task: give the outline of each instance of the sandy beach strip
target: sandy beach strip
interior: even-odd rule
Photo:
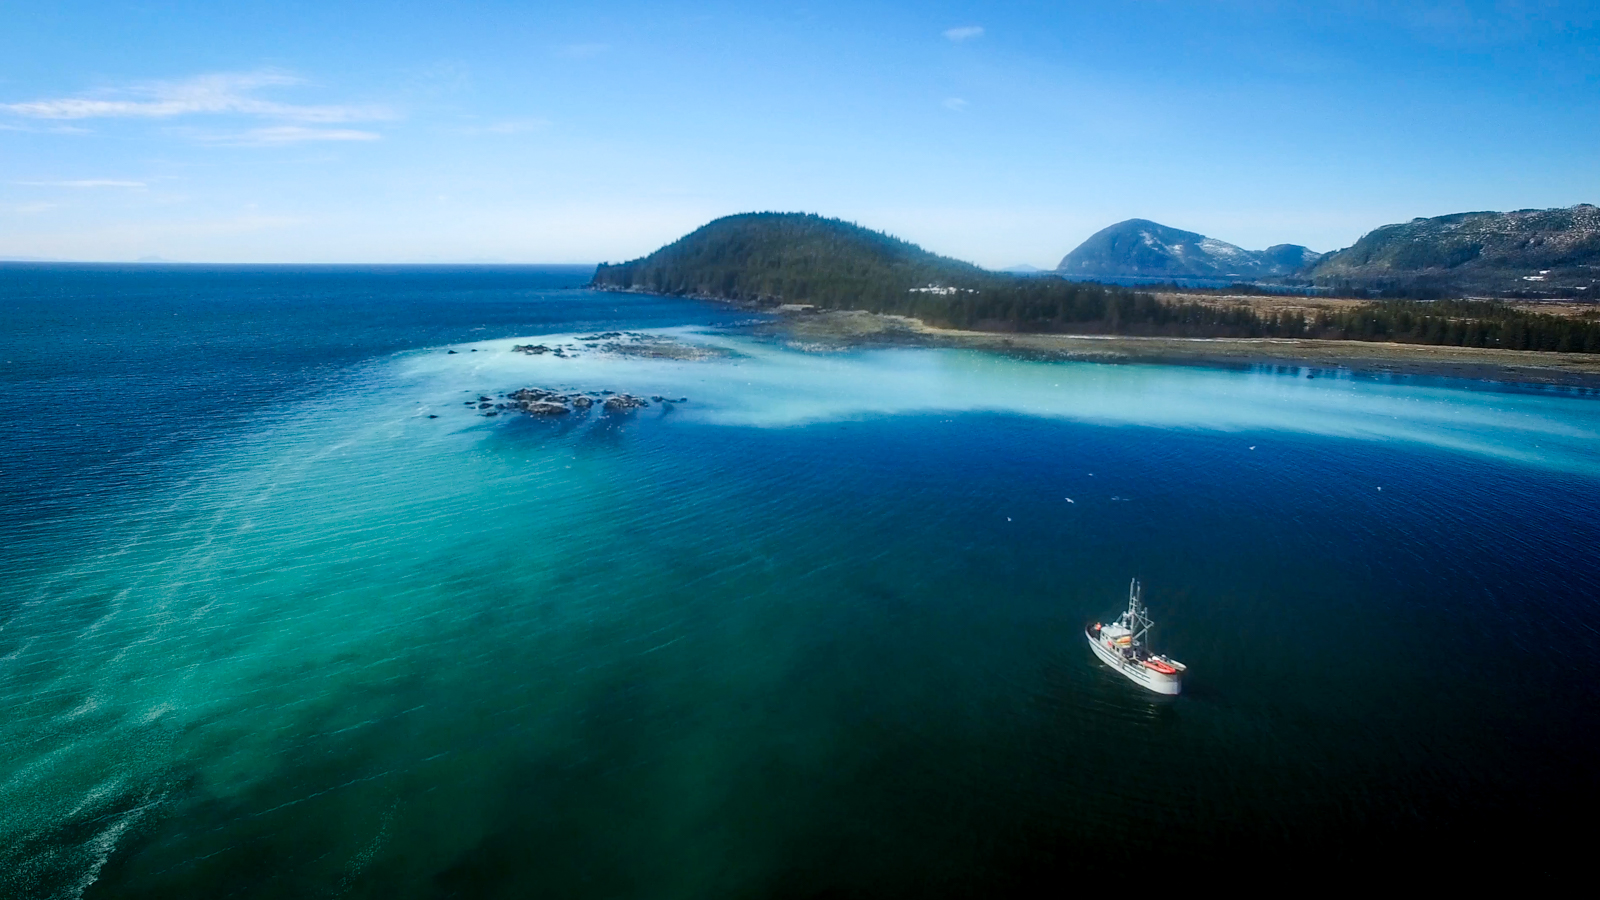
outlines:
[[[1600,389],[1600,354],[1564,353],[1361,341],[1278,338],[1187,338],[1098,335],[1003,333],[936,328],[911,318],[862,312],[819,312],[795,308],[761,328],[800,345],[823,349],[878,345],[914,345],[977,349],[1040,359],[1237,366],[1248,365],[1290,365],[1380,373],[1438,376],[1513,383],[1564,385]]]

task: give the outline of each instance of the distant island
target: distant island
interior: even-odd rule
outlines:
[[[1410,344],[1573,353],[1600,353],[1600,319],[1574,308],[1555,315],[1522,304],[1466,299],[1427,301],[1404,299],[1322,302],[1315,298],[1162,291],[989,271],[972,264],[933,254],[911,243],[847,222],[811,214],[768,212],[721,217],[645,257],[625,263],[599,265],[591,283],[594,288],[701,297],[767,308],[790,307],[859,311],[907,317],[937,328],[1008,334],[1114,335],[1144,337],[1384,341]]]

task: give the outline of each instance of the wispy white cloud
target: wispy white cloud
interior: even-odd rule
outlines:
[[[984,29],[979,26],[963,26],[948,29],[943,32],[943,36],[952,42],[961,42],[981,37],[984,33]]]
[[[268,146],[316,142],[350,142],[373,141],[381,139],[381,135],[375,132],[351,129],[314,128],[302,126],[286,125],[250,129],[242,132],[197,134],[196,138],[204,143],[231,146]]]
[[[576,43],[560,48],[559,55],[568,58],[579,59],[590,58],[605,52],[610,49],[610,45],[603,43]]]
[[[89,129],[74,125],[56,124],[45,126],[32,125],[28,124],[0,123],[0,131],[35,133],[66,134],[80,135],[93,133]]]
[[[78,189],[107,188],[143,189],[148,186],[146,182],[129,180],[105,179],[82,179],[80,180],[43,181],[18,181],[12,183],[24,186],[70,188]]]
[[[393,119],[393,114],[384,108],[336,105],[298,105],[263,99],[255,94],[265,88],[304,85],[304,79],[275,69],[241,73],[212,73],[185,80],[146,82],[92,96],[57,98],[2,104],[0,110],[35,119],[70,120],[97,118],[169,118],[193,115],[235,114],[305,123],[336,123]]]
[[[942,105],[947,109],[956,112],[965,112],[970,104],[964,99],[956,97],[951,97],[944,100]]]
[[[55,208],[60,204],[47,202],[33,202],[0,207],[3,211],[24,215],[39,214]]]

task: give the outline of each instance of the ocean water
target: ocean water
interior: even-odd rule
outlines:
[[[689,300],[583,292],[578,269],[86,267],[14,265],[0,274],[0,894],[22,897],[942,896],[1017,891],[1103,863],[1194,874],[1213,866],[1328,876],[1401,860],[1419,874],[1503,868],[1537,880],[1581,861],[1587,832],[1570,826],[1597,798],[1593,743],[1600,720],[1600,397],[1579,391],[1278,368],[1220,369],[1034,362],[962,351],[890,348],[810,353],[742,329],[747,314]],[[1160,647],[1191,666],[1182,698],[1150,696],[1095,663],[1081,629],[1120,610],[1131,576],[1144,579]],[[484,417],[476,399],[530,386],[682,397],[625,415]],[[580,338],[618,330],[703,349],[700,360],[628,356]],[[574,347],[566,359],[511,352],[528,342]]]

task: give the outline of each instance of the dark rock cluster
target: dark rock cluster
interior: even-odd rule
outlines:
[[[604,410],[608,412],[626,411],[649,406],[649,401],[623,393],[607,397],[603,404]]]
[[[684,343],[670,338],[638,332],[610,331],[579,336],[575,342],[544,344],[512,345],[512,352],[535,356],[547,355],[563,359],[580,357],[588,353],[665,359],[698,360],[720,358],[728,355],[726,350]]]
[[[485,416],[494,416],[503,411],[520,411],[534,417],[557,417],[575,413],[582,414],[599,405],[606,413],[624,413],[650,406],[652,402],[662,404],[687,403],[689,398],[672,398],[655,395],[648,400],[628,394],[607,390],[595,392],[564,392],[539,388],[524,388],[505,395],[501,401],[481,395],[476,400],[466,401],[465,405],[481,410]]]
[[[586,413],[598,405],[607,414],[624,414],[656,404],[669,408],[672,404],[687,403],[689,398],[676,398],[654,395],[647,399],[611,390],[579,392],[529,387],[495,397],[481,395],[462,404],[488,417],[518,411],[534,417],[553,418]],[[561,358],[575,358],[589,352],[676,359],[699,359],[722,355],[724,351],[689,345],[639,332],[608,331],[576,337],[576,342],[563,343],[514,345],[511,351],[532,356],[548,355]],[[448,348],[447,353],[454,354],[456,350]]]
[[[502,408],[518,409],[530,415],[542,417],[566,415],[572,412],[574,408],[585,409],[593,403],[592,398],[581,394],[568,394],[536,388],[524,388],[507,395],[507,403],[502,404]]]
[[[529,355],[540,355],[548,353],[555,357],[566,358],[570,355],[577,355],[568,353],[571,347],[558,346],[554,347],[541,344],[537,345],[514,345],[511,350]]]

